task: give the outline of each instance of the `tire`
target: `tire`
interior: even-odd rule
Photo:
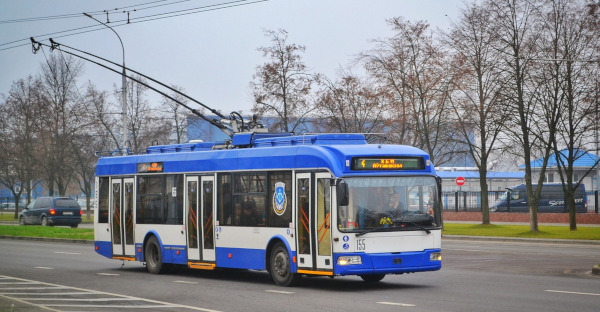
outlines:
[[[146,263],[146,267],[149,272],[155,274],[160,274],[166,272],[166,265],[162,263],[162,258],[160,246],[156,237],[152,235],[148,240],[146,244],[145,249],[144,255]]]
[[[276,285],[285,287],[292,286],[299,280],[300,276],[297,274],[291,272],[291,265],[289,255],[286,247],[281,243],[277,243],[273,248],[270,256],[269,271],[272,278]]]
[[[19,225],[23,226],[26,225],[25,220],[23,216],[20,216],[19,221]]]
[[[41,219],[41,225],[44,226],[48,226],[48,222],[47,217],[43,216]]]
[[[78,228],[78,224],[73,224],[72,223],[71,228]]]
[[[385,276],[385,274],[368,274],[364,275],[360,275],[360,276],[363,280],[364,281],[368,283],[376,283],[382,280]]]

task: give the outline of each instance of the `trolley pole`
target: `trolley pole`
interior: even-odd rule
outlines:
[[[127,88],[125,60],[125,52],[123,43],[120,37],[116,31],[111,27],[86,13],[82,13],[86,16],[107,27],[116,34],[121,44],[122,48],[123,61],[122,70],[122,142],[121,151],[122,155],[127,155],[127,148],[126,146],[128,138],[127,135]]]

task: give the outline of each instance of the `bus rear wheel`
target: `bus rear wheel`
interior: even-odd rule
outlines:
[[[272,278],[276,285],[281,286],[291,286],[296,283],[300,276],[291,272],[291,267],[289,255],[286,247],[281,243],[277,243],[271,251],[269,272]]]
[[[149,272],[155,274],[160,274],[165,272],[166,266],[162,261],[162,257],[161,252],[160,245],[156,237],[152,235],[148,240],[146,244],[144,256],[146,261],[146,267]]]

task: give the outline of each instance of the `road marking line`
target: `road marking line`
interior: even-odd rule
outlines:
[[[600,296],[600,293],[593,293],[575,292],[569,291],[551,290],[545,290],[548,292],[559,293],[570,294],[585,295],[596,296]]]
[[[127,298],[133,300],[137,300],[155,304],[160,305],[163,307],[172,308],[170,307],[176,308],[199,311],[210,312],[220,312],[222,311],[197,307],[178,304],[171,303],[155,300],[113,293],[92,290],[88,289],[73,287],[63,286],[44,282],[12,277],[10,278],[14,280],[34,282],[41,285],[53,286],[55,287],[47,287],[47,289],[57,289],[61,288],[75,290],[83,292],[86,294],[99,294],[117,297],[120,298]],[[37,305],[33,303],[22,301],[23,303],[32,305],[37,307],[44,308],[51,311],[60,311],[58,310],[52,309],[46,306]],[[22,302],[18,298],[10,297],[6,297],[17,301]],[[40,293],[35,295],[49,295],[47,294]],[[6,295],[15,295],[15,293],[9,293]],[[130,308],[123,306],[119,306],[119,308]],[[0,275],[0,278],[9,276]],[[26,293],[26,295],[31,295],[31,293]],[[110,306],[109,308],[114,308],[114,306]],[[140,307],[136,306],[132,308]],[[90,306],[84,306],[87,307],[92,307]]]
[[[50,307],[76,308],[109,308],[113,309],[117,308],[118,310],[127,309],[141,309],[172,308],[181,308],[181,306],[177,304],[163,305],[138,305],[134,306],[112,305],[90,304],[46,304],[43,306]]]
[[[55,268],[47,267],[37,266],[39,267],[33,267],[37,269],[39,269],[52,270]]]
[[[33,301],[64,301],[68,302],[81,301],[99,302],[112,301],[139,301],[139,299],[129,298],[74,298],[30,298],[20,297],[18,298],[22,300]],[[87,293],[79,293],[82,294],[89,294]]]
[[[81,255],[81,253],[67,252],[55,251],[54,254],[58,254],[73,255]]]
[[[97,273],[97,275],[108,276],[119,276],[119,274],[113,273]]]
[[[178,280],[174,281],[173,282],[173,283],[188,284],[198,284],[198,282],[185,281],[181,281]]]
[[[403,303],[387,302],[377,302],[378,304],[389,305],[399,306],[408,307],[413,307],[417,305],[412,304]]]
[[[273,290],[265,290],[265,292],[273,293],[284,294],[294,294],[294,292],[287,291]]]
[[[11,297],[0,295],[0,297],[2,297],[8,300],[11,300],[19,302],[23,304],[24,304],[36,307],[42,309],[50,311],[60,312],[62,311],[58,310],[47,307],[33,303],[21,300],[19,298]]]
[[[81,305],[61,304],[47,304],[43,306],[49,307],[53,307],[76,308],[113,308],[111,309],[118,308],[119,310],[130,309],[143,309],[164,308],[181,308],[181,306],[176,304],[166,305],[146,305],[126,306],[122,305],[118,306],[110,305]]]
[[[96,294],[93,292],[63,292],[59,293],[36,293],[36,296],[56,296],[79,295],[83,295]],[[10,292],[4,293],[0,292],[0,295],[6,295],[4,296],[13,295],[31,295],[31,292],[20,292],[22,293],[14,292]]]
[[[59,289],[67,289],[70,287],[65,287],[57,285],[56,286],[42,287],[20,287],[6,288],[2,288],[2,290],[40,290]]]

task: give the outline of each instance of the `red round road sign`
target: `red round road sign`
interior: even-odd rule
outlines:
[[[465,183],[465,179],[462,177],[457,177],[455,180],[456,184],[459,186],[463,186]]]

